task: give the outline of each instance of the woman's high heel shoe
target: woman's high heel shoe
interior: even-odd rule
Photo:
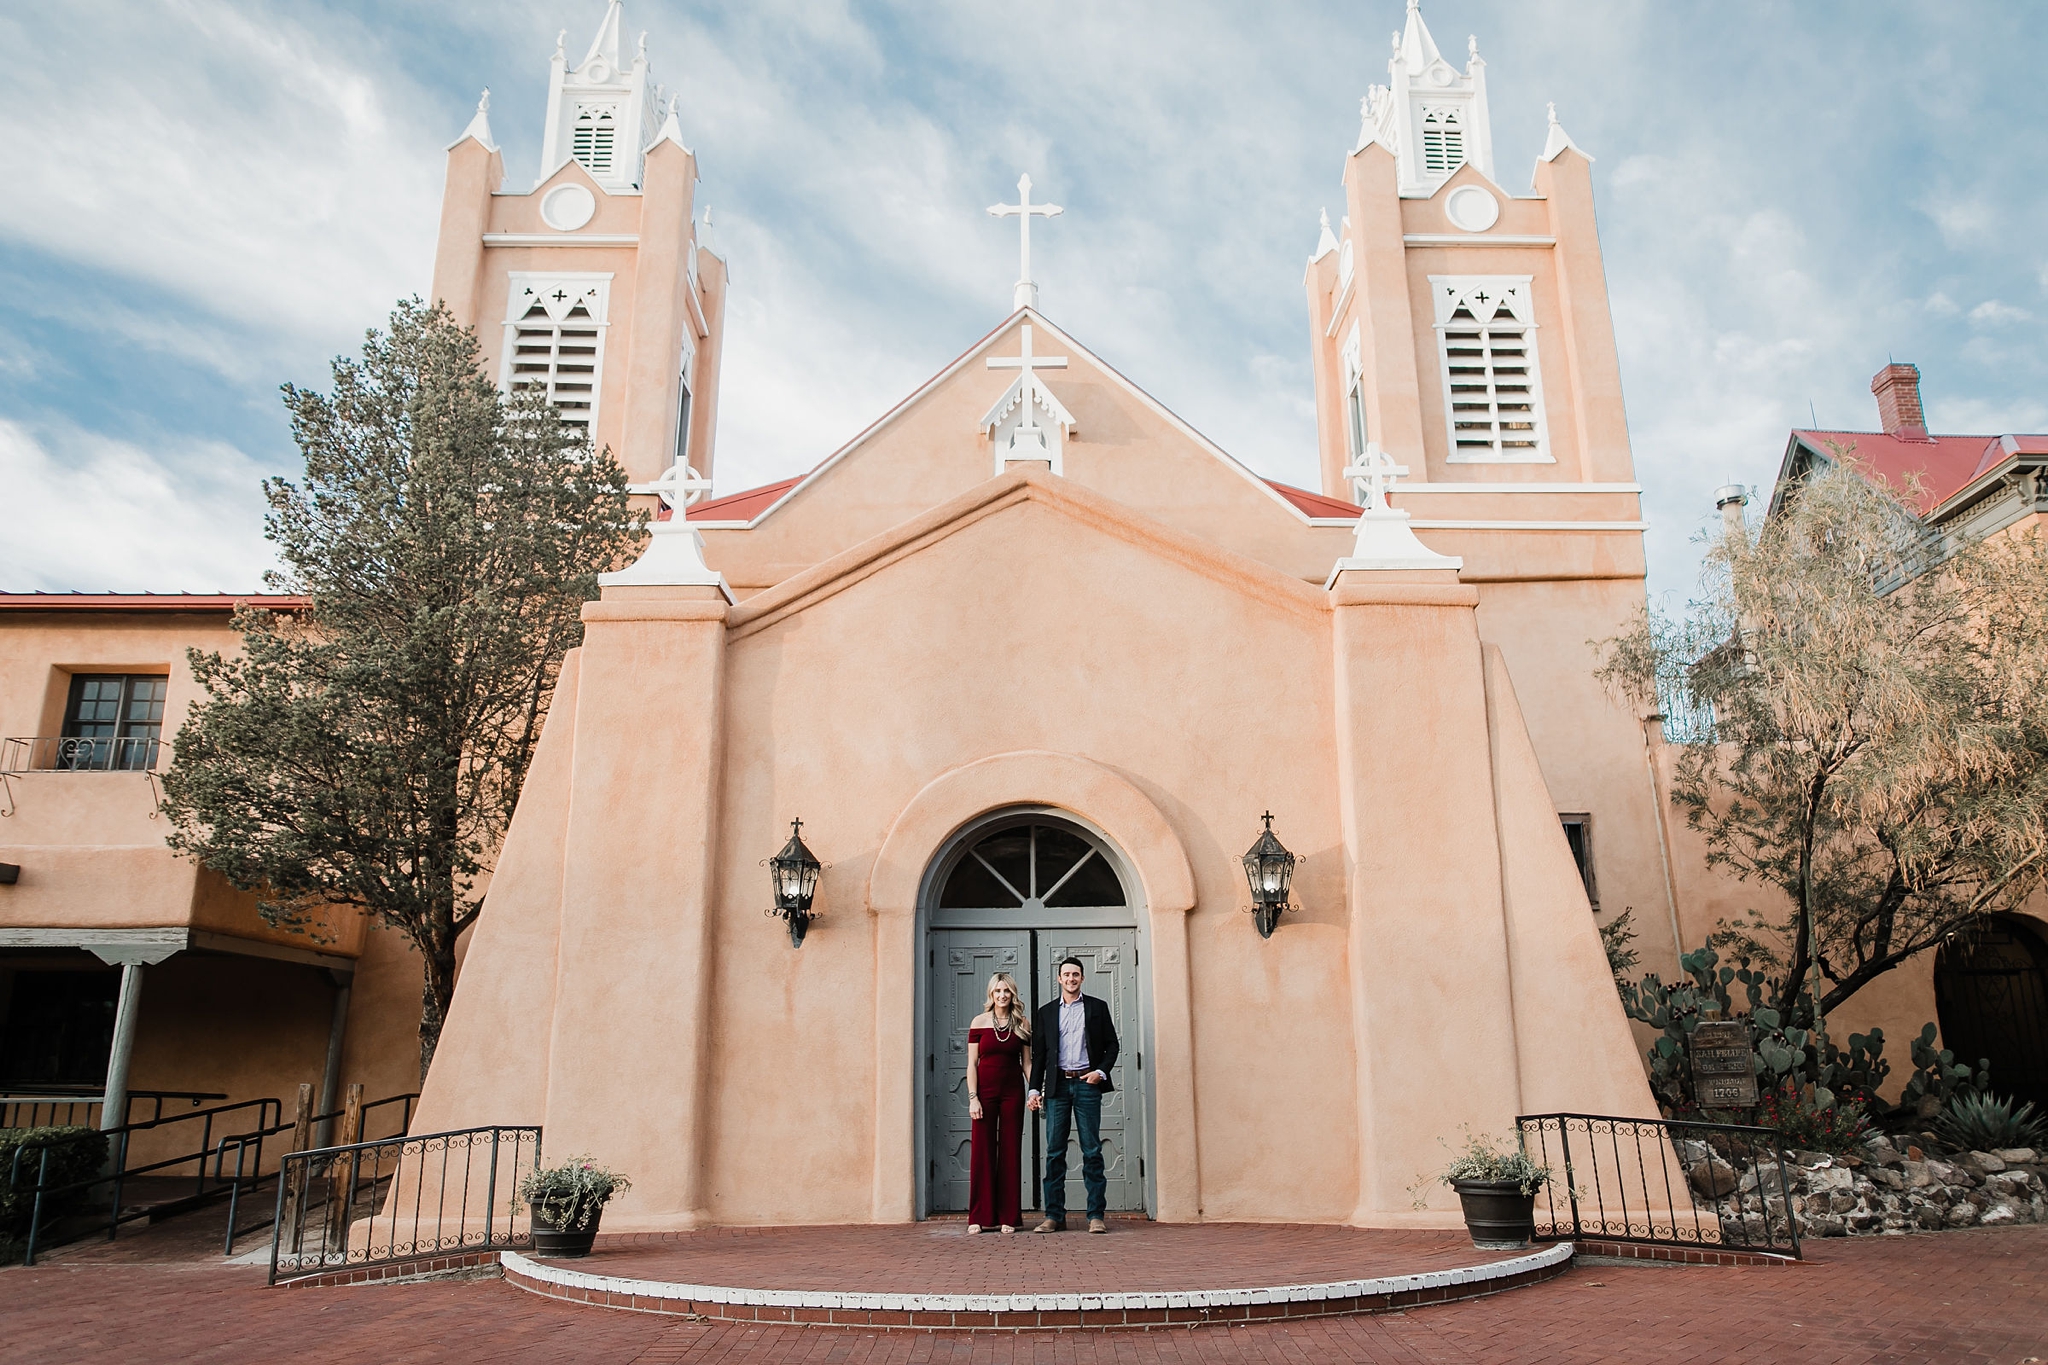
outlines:
[[[969,1223],[966,1230],[969,1235],[980,1234],[983,1230],[980,1225]]]

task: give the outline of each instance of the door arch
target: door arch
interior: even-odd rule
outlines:
[[[1056,963],[1070,954],[1083,960],[1088,991],[1109,1003],[1123,1045],[1102,1114],[1111,1209],[1152,1212],[1152,1069],[1144,1065],[1152,1031],[1140,882],[1125,856],[1105,834],[1067,810],[1032,805],[989,812],[955,831],[932,857],[922,881],[918,909],[925,970],[920,974],[918,1055],[920,1059],[918,1216],[965,1209],[970,1132],[964,1092],[967,1022],[981,1009],[985,984],[992,971],[1011,971],[1032,1009],[1056,994]],[[1040,1207],[1043,1126],[1027,1122],[1024,1207]],[[1079,1160],[1070,1161],[1069,1207],[1080,1207]]]
[[[1934,973],[1937,1014],[1944,1044],[1961,1062],[1974,1066],[1979,1058],[1989,1058],[1992,1091],[2020,1102],[2034,1102],[2037,1113],[2048,1110],[2048,948],[2038,927],[2020,916],[1985,917],[1938,949]]]

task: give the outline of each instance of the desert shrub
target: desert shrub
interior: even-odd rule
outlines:
[[[2048,1124],[2035,1116],[2032,1102],[2014,1107],[2014,1101],[1982,1092],[1963,1092],[1954,1096],[1935,1119],[1932,1130],[1937,1137],[1961,1150],[1990,1151],[2001,1148],[2048,1146]]]
[[[39,1172],[50,1188],[67,1186],[97,1176],[106,1159],[108,1144],[105,1134],[88,1127],[64,1126],[0,1129],[0,1239],[25,1238],[32,1215]],[[44,1201],[43,1216],[44,1225],[79,1206],[90,1191],[73,1191]],[[43,1164],[43,1151],[49,1152],[47,1168]]]

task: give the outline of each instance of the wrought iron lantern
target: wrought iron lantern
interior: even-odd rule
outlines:
[[[1265,829],[1242,860],[1253,900],[1252,911],[1256,928],[1262,938],[1270,938],[1283,911],[1289,909],[1289,893],[1297,857],[1284,847],[1271,831],[1272,816],[1269,810],[1263,817]]]
[[[770,913],[785,918],[793,945],[800,948],[813,915],[812,905],[822,865],[800,838],[801,818],[792,821],[792,835],[781,851],[769,860],[776,905]]]

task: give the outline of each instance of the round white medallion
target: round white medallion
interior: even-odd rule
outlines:
[[[581,79],[594,83],[602,83],[608,80],[611,75],[610,68],[602,58],[593,61],[577,74]]]
[[[1446,200],[1446,213],[1452,223],[1460,229],[1474,233],[1486,231],[1498,220],[1500,210],[1496,198],[1483,187],[1468,184],[1455,189]]]
[[[594,215],[596,205],[594,198],[588,189],[578,184],[564,184],[552,189],[543,199],[540,211],[544,221],[551,227],[561,231],[573,231],[587,224]]]
[[[1429,78],[1433,84],[1439,87],[1449,86],[1453,75],[1447,66],[1439,65],[1430,72]]]

